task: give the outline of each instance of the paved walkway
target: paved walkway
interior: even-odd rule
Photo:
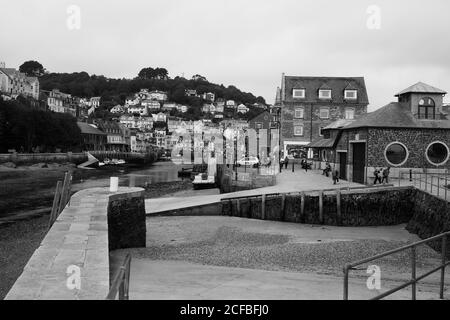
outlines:
[[[343,284],[342,277],[305,273],[284,272],[225,267],[208,266],[180,261],[154,261],[143,259],[133,258],[131,268],[130,299],[135,300],[271,300],[342,300]],[[349,283],[349,299],[362,300],[367,300],[383,292],[376,290],[368,290],[365,284],[367,279],[352,279]],[[439,295],[439,285],[421,287],[416,299],[437,299]],[[405,289],[387,298],[388,299],[407,300],[411,299],[411,289]],[[398,286],[401,282],[388,282],[383,282],[384,289]]]
[[[277,175],[277,184],[273,186],[224,194],[208,195],[181,197],[173,197],[150,199],[145,200],[147,214],[162,212],[182,208],[204,205],[219,202],[222,198],[227,198],[274,193],[285,193],[338,188],[363,186],[363,185],[346,181],[342,181],[334,185],[330,177],[327,178],[318,171],[308,171],[307,173],[303,170],[296,170],[294,173],[289,170],[283,170],[283,172]]]

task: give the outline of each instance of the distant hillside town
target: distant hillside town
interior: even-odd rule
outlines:
[[[167,70],[159,68],[155,69],[149,68],[142,69],[137,78],[132,80],[114,80],[99,76],[90,76],[86,73],[64,74],[53,74],[46,72],[38,62],[30,61],[22,65],[20,69],[7,68],[4,62],[0,64],[0,87],[1,99],[5,102],[14,102],[26,100],[26,104],[37,110],[58,114],[64,114],[75,118],[80,132],[81,148],[85,150],[125,151],[130,152],[146,152],[150,148],[171,149],[173,142],[172,133],[181,129],[190,131],[196,122],[210,128],[223,128],[231,126],[249,127],[253,119],[266,119],[267,124],[258,124],[262,127],[275,127],[269,107],[262,97],[256,97],[251,94],[242,92],[233,86],[226,87],[209,83],[202,75],[194,75],[191,80],[178,77],[169,80]],[[38,142],[23,141],[12,149],[21,150],[41,150],[54,151],[45,146],[40,147]],[[54,149],[65,149],[63,145]]]

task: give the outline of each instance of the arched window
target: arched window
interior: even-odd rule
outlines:
[[[436,111],[435,110],[435,103],[433,99],[428,97],[420,99],[418,109],[418,115],[419,119],[435,119],[435,115]]]
[[[432,164],[436,166],[444,165],[448,160],[450,155],[449,149],[447,145],[445,143],[438,141],[432,143],[428,146],[425,154],[428,161]]]
[[[386,147],[385,152],[385,158],[388,163],[392,166],[397,167],[402,166],[407,160],[409,156],[409,154],[408,150],[405,145],[399,142],[393,142]]]

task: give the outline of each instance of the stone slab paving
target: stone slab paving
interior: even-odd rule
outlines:
[[[198,206],[217,203],[224,198],[228,198],[275,193],[285,193],[306,191],[328,189],[336,189],[340,188],[364,186],[360,184],[340,180],[338,184],[334,185],[330,177],[326,177],[318,171],[312,171],[296,170],[294,173],[288,170],[285,170],[277,175],[277,184],[274,186],[236,192],[226,194],[193,196],[183,197],[173,197],[149,199],[145,200],[146,208],[146,213],[150,214],[190,207]]]
[[[109,261],[107,211],[109,200],[124,197],[134,197],[142,194],[143,188],[119,188],[118,192],[111,194],[107,188],[94,188],[80,191],[73,195],[69,205],[65,208],[27,264],[24,268],[23,272],[5,298],[12,300],[22,299],[104,299],[109,291]],[[68,271],[69,266],[74,266],[80,270],[80,289],[69,289],[67,282],[71,275]]]

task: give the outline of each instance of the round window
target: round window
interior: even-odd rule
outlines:
[[[394,142],[387,146],[386,150],[385,151],[385,157],[388,163],[392,165],[393,166],[401,166],[407,161],[409,154],[407,149],[406,146],[398,142]]]
[[[445,144],[441,142],[432,142],[428,147],[426,152],[426,156],[429,162],[434,165],[441,165],[447,162],[447,161],[449,157],[449,150],[446,144]]]

